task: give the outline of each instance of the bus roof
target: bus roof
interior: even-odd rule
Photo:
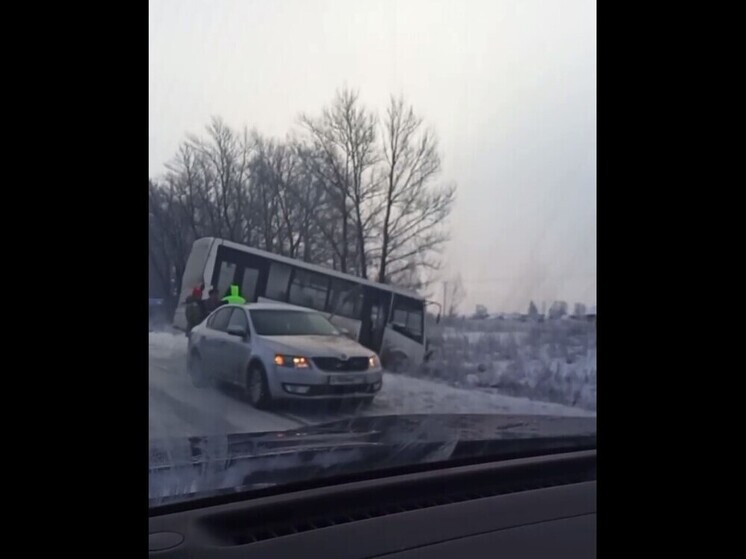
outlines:
[[[203,237],[194,242],[216,242],[224,246],[269,259],[270,260],[294,266],[344,280],[368,286],[423,301],[426,299],[415,292],[399,287],[388,284],[383,284],[334,270],[321,266],[305,262],[292,258],[279,255],[223,239],[212,237]]]

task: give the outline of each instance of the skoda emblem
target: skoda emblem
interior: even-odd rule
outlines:
[[[342,360],[344,361],[348,359],[348,356],[344,353],[340,355],[340,360]]]

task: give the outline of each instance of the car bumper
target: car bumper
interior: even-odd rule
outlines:
[[[275,366],[269,381],[272,397],[276,399],[285,399],[308,400],[358,398],[374,396],[382,388],[383,369],[371,370],[360,372],[337,372],[331,373],[322,371],[316,368],[302,369],[295,369]]]

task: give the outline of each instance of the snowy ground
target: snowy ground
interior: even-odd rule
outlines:
[[[287,429],[304,424],[319,423],[356,415],[371,415],[429,413],[501,413],[594,416],[594,412],[585,409],[502,394],[495,389],[485,390],[472,387],[458,387],[426,379],[403,375],[385,374],[383,388],[371,406],[366,409],[349,407],[338,410],[320,402],[303,402],[284,405],[270,412],[256,410],[229,389],[200,389],[193,387],[185,372],[187,339],[184,335],[165,332],[150,332],[150,437],[203,435]]]
[[[596,410],[596,324],[580,321],[547,321],[542,323],[505,320],[483,320],[461,319],[433,331],[431,341],[435,351],[429,363],[415,374],[419,377],[457,387],[467,386],[484,392],[522,396],[537,400],[578,407],[591,411]]]

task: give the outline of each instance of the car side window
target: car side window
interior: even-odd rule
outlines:
[[[218,311],[212,318],[208,325],[210,329],[221,331],[226,331],[228,326],[229,320],[232,314],[233,308],[223,308]]]
[[[240,308],[234,308],[229,321],[227,325],[227,329],[234,326],[240,326],[244,328],[249,333],[249,328],[245,310]]]

